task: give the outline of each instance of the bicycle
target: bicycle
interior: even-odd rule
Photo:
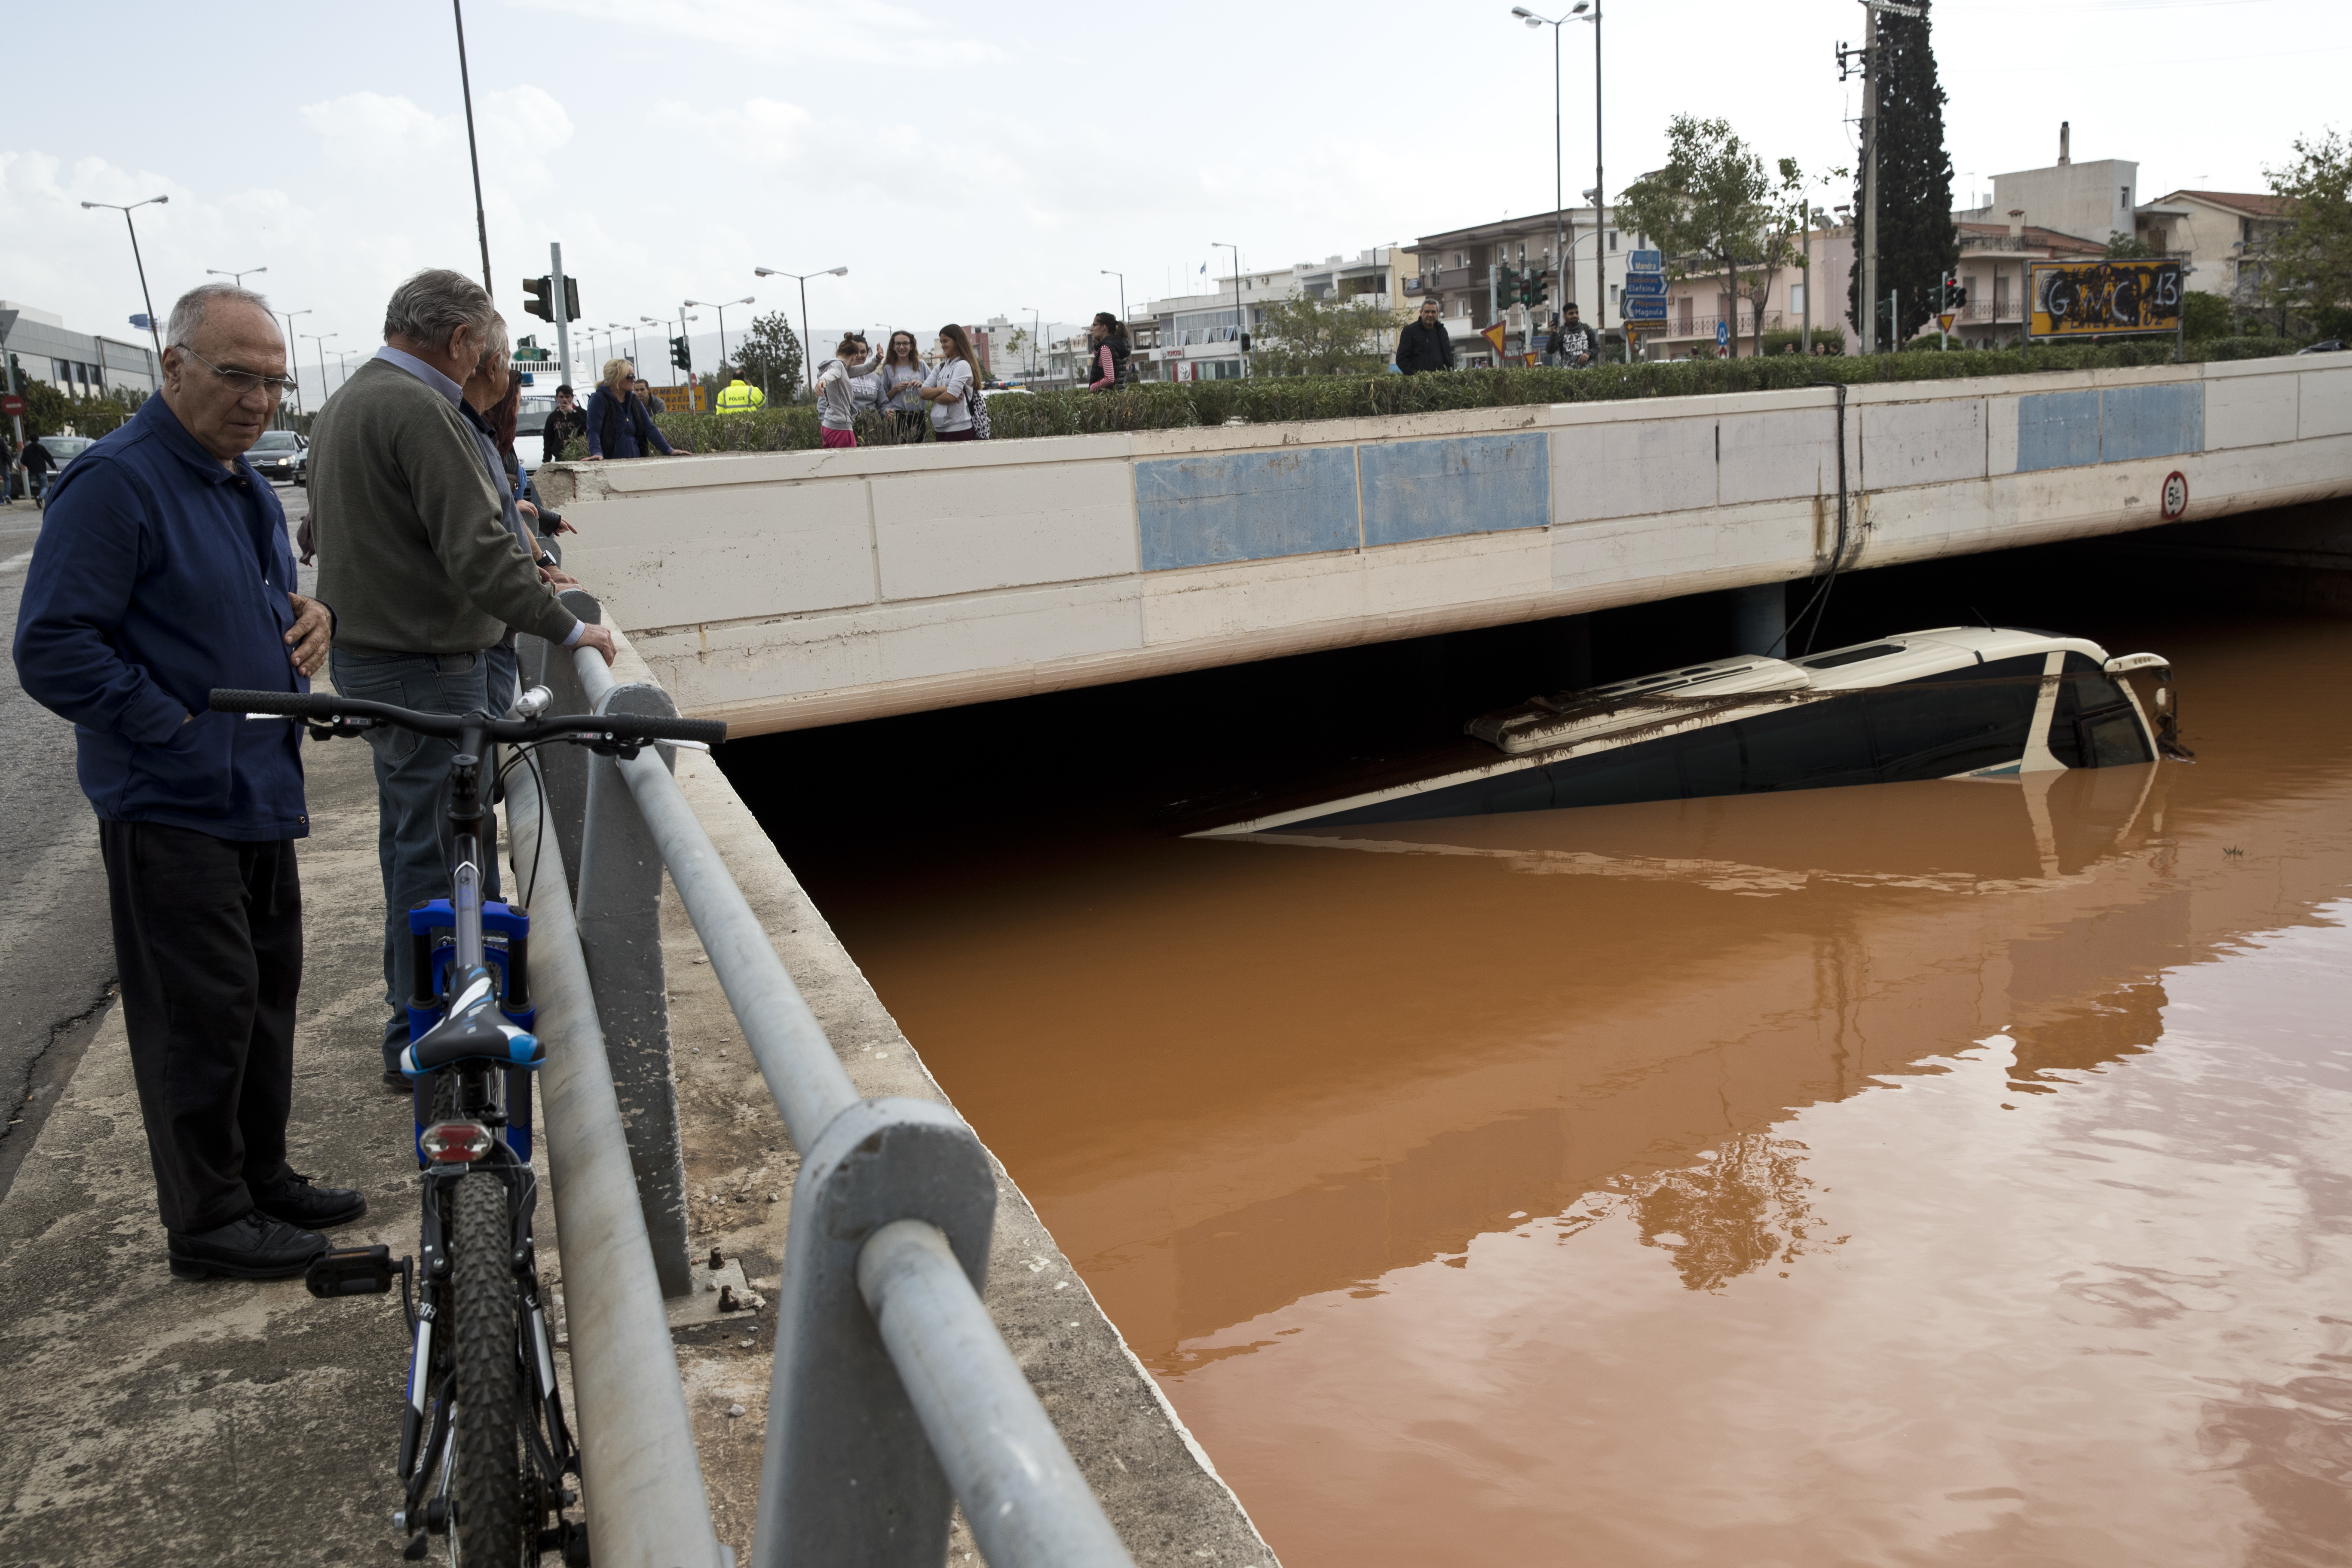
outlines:
[[[311,1263],[305,1282],[319,1299],[389,1293],[396,1278],[413,1346],[397,1469],[404,1495],[394,1528],[411,1536],[402,1555],[421,1561],[434,1535],[445,1536],[454,1564],[537,1564],[551,1551],[567,1566],[589,1562],[587,1526],[565,1513],[578,1500],[579,1451],[564,1417],[535,1261],[531,1223],[539,1193],[530,1157],[530,1078],[546,1054],[532,1027],[526,907],[483,899],[483,760],[493,742],[517,749],[506,768],[530,763],[536,746],[561,741],[626,759],[656,741],[706,747],[726,739],[724,722],[625,714],[547,716],[548,689],[536,686],[515,703],[513,718],[427,713],[339,695],[213,689],[212,710],[304,721],[313,740],[357,736],[386,724],[458,743],[450,765],[451,895],[410,911],[417,960],[403,1069],[417,1081],[415,1153],[424,1174],[420,1255],[393,1261],[388,1245],[331,1250]]]

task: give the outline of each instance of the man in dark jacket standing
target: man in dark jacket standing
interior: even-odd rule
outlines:
[[[241,457],[267,426],[289,382],[283,341],[265,300],[238,288],[211,284],[183,296],[171,314],[161,394],[79,458],[56,484],[26,584],[13,653],[23,689],[76,726],[79,777],[98,815],[129,1044],[173,1274],[271,1279],[299,1273],[326,1245],[316,1230],[361,1217],[366,1206],[359,1193],[316,1186],[285,1164],[293,1033],[303,951],[295,841],[309,832],[297,724],[209,711],[211,688],[299,691],[325,658],[331,618],[324,606],[297,594],[285,517],[271,488]]]
[[[1578,307],[1570,302],[1565,308],[1565,320],[1559,331],[1558,337],[1560,363],[1570,367],[1586,367],[1598,361],[1601,346],[1599,337],[1591,327],[1580,322]]]
[[[542,463],[551,463],[562,460],[564,450],[572,439],[584,437],[586,426],[585,414],[579,408],[572,386],[562,384],[555,389],[555,408],[548,415],[542,429],[543,446]]]
[[[1418,319],[1402,330],[1394,356],[1399,370],[1407,375],[1423,371],[1449,370],[1454,367],[1454,352],[1450,336],[1441,321],[1438,300],[1425,298],[1421,304]]]

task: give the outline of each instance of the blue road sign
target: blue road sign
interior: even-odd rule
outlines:
[[[1627,296],[1622,302],[1623,318],[1630,321],[1664,321],[1666,318],[1666,300],[1663,296],[1652,297]]]
[[[1658,249],[1634,249],[1627,253],[1627,271],[1633,274],[1651,274],[1663,273],[1663,252]]]
[[[152,330],[150,318],[144,313],[133,313],[128,318],[131,328],[143,331]]]
[[[1727,346],[1730,336],[1730,327],[1727,321],[1718,320],[1716,328],[1716,339],[1718,347]]]
[[[1622,294],[1627,298],[1663,297],[1666,291],[1665,280],[1661,274],[1637,274],[1627,275],[1622,287]]]

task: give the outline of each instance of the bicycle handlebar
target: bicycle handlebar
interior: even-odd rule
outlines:
[[[512,745],[573,735],[608,737],[622,743],[679,741],[715,744],[728,738],[724,721],[621,713],[545,716],[521,720],[495,720],[479,713],[463,716],[411,710],[390,704],[326,693],[299,693],[215,689],[209,693],[209,707],[214,711],[288,716],[326,725],[348,719],[367,719],[439,739],[458,740],[467,727],[479,728],[490,740]]]

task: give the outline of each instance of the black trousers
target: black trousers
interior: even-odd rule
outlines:
[[[302,961],[300,891],[293,840],[244,844],[173,826],[100,821],[128,1039],[164,1226],[175,1232],[203,1232],[231,1222],[253,1206],[248,1184],[268,1185],[283,1174],[291,1087],[292,1040]]]

